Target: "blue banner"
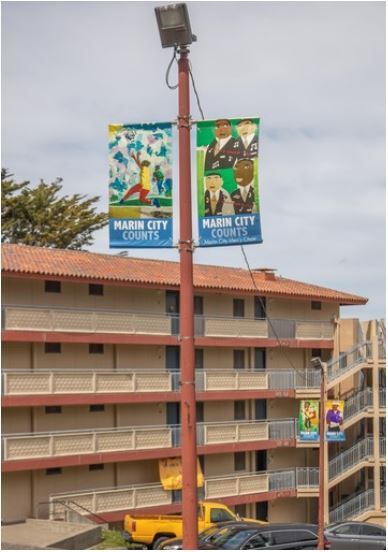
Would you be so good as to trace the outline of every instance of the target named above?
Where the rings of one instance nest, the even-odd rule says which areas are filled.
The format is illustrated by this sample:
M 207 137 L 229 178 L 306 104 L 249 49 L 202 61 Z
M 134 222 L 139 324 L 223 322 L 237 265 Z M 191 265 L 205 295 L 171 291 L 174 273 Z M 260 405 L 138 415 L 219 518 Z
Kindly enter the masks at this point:
M 172 205 L 172 123 L 148 123 L 129 125 L 109 125 L 109 182 L 110 248 L 149 248 L 173 246 Z
M 240 119 L 220 119 L 213 121 L 202 121 L 197 123 L 197 181 L 198 203 L 199 246 L 214 246 L 262 243 L 258 178 L 258 162 L 259 128 L 260 120 L 256 118 L 242 118 Z

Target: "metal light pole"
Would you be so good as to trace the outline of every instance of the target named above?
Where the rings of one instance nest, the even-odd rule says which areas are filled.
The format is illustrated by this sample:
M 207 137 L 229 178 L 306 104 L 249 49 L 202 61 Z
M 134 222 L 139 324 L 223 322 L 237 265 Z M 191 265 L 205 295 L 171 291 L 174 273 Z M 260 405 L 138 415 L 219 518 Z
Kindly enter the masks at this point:
M 196 426 L 195 367 L 194 332 L 193 253 L 191 191 L 191 152 L 190 139 L 191 123 L 190 110 L 188 45 L 197 39 L 192 33 L 186 4 L 170 4 L 155 9 L 163 47 L 173 47 L 179 52 L 178 69 L 179 73 L 178 90 L 179 113 L 178 118 L 179 153 L 180 233 L 179 245 L 180 263 L 180 356 L 181 378 L 181 443 L 182 465 L 182 503 L 183 525 L 183 550 L 194 550 L 198 549 L 197 492 L 197 459 Z
M 326 363 L 323 363 L 319 357 L 316 357 L 311 360 L 312 365 L 316 368 L 320 370 L 320 406 L 319 441 L 320 445 L 319 450 L 319 488 L 318 511 L 318 549 L 324 550 L 325 509 L 325 469 L 328 469 L 325 465 L 325 407 L 326 385 L 326 372 L 327 368 Z
M 193 252 L 191 206 L 190 120 L 189 89 L 189 72 L 188 51 L 187 47 L 180 47 L 179 70 L 179 115 L 178 119 L 179 145 L 180 234 L 179 246 L 180 256 L 180 334 L 181 338 L 180 349 L 181 383 L 181 423 L 182 471 L 183 486 L 182 493 L 183 532 L 183 549 L 194 550 L 198 548 L 197 507 L 197 462 L 195 376 L 193 274 Z

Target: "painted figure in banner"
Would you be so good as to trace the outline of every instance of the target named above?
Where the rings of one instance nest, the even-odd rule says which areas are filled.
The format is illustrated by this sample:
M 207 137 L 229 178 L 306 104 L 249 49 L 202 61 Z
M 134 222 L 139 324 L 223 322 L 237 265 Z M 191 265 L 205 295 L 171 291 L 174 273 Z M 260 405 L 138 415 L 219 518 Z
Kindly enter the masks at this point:
M 231 194 L 231 198 L 233 202 L 235 214 L 251 214 L 256 212 L 254 185 L 253 178 L 254 180 L 254 165 L 252 159 L 239 159 L 234 166 L 234 178 L 238 187 Z
M 343 417 L 341 412 L 339 408 L 339 402 L 333 401 L 330 409 L 328 409 L 326 414 L 327 432 L 333 432 L 337 433 L 341 431 L 341 426 L 343 422 Z
M 205 211 L 204 213 L 205 217 L 221 215 L 233 214 L 232 202 L 229 194 L 223 187 L 223 181 L 222 176 L 218 173 L 211 173 L 205 176 L 205 184 L 204 205 Z
M 160 165 L 156 165 L 153 174 L 153 181 L 155 181 L 156 182 L 159 194 L 162 194 L 164 190 L 164 185 L 163 187 L 164 179 L 164 175 L 162 171 L 161 170 Z
M 235 143 L 236 154 L 237 158 L 246 158 L 253 159 L 257 157 L 258 153 L 258 141 L 257 126 L 252 119 L 242 119 L 237 125 L 237 130 L 239 137 Z
M 236 159 L 236 141 L 232 134 L 231 122 L 226 119 L 220 119 L 215 121 L 215 138 L 209 145 L 206 151 L 205 160 L 205 170 L 211 170 L 229 168 L 233 166 Z
M 317 421 L 317 413 L 313 406 L 311 405 L 309 401 L 305 401 L 304 404 L 303 413 L 303 417 L 304 429 L 307 430 L 311 430 L 312 427 L 316 425 Z
M 131 156 L 135 161 L 140 170 L 140 182 L 131 187 L 120 200 L 120 203 L 124 203 L 130 196 L 136 193 L 139 193 L 139 198 L 141 202 L 150 205 L 154 205 L 157 207 L 161 207 L 157 199 L 151 200 L 146 198 L 151 190 L 151 175 L 150 162 L 146 160 L 141 161 L 140 152 L 136 155 L 132 152 Z

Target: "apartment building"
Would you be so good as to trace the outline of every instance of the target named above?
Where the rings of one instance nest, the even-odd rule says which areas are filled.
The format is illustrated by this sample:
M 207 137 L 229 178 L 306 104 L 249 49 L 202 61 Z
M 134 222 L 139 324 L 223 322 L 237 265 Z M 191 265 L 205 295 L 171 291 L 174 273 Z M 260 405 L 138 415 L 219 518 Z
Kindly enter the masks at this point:
M 113 522 L 122 520 L 124 513 L 173 513 L 181 510 L 181 491 L 164 491 L 159 478 L 159 459 L 180 456 L 179 315 L 179 267 L 178 263 L 7 244 L 3 246 L 3 287 L 2 504 L 3 522 L 10 523 L 30 517 L 66 518 L 70 511 Z M 319 443 L 300 441 L 296 423 L 300 399 L 319 398 L 320 376 L 309 361 L 317 355 L 327 364 L 327 397 L 344 399 L 346 442 L 325 444 L 326 469 L 327 522 L 345 519 L 385 520 L 385 325 L 375 321 L 362 324 L 357 320 L 340 318 L 348 305 L 364 305 L 366 298 L 284 278 L 269 269 L 246 270 L 197 264 L 194 268 L 195 344 L 198 454 L 206 482 L 198 496 L 224 502 L 242 515 L 275 521 L 317 521 Z

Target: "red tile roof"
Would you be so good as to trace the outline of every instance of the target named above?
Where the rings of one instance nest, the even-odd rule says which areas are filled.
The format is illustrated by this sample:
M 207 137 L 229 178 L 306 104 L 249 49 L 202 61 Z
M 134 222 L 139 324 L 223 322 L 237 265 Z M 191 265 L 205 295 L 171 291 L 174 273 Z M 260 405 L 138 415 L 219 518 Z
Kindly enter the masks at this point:
M 82 251 L 43 248 L 12 244 L 2 244 L 2 269 L 4 274 L 31 277 L 51 277 L 67 279 L 107 282 L 111 284 L 118 283 L 133 285 L 148 285 L 167 287 L 179 287 L 179 263 L 167 261 L 120 257 L 116 255 L 100 254 Z M 265 296 L 279 296 L 339 303 L 343 305 L 361 305 L 367 302 L 367 298 L 276 276 L 269 272 L 252 271 L 254 282 L 249 271 L 244 269 L 196 264 L 194 268 L 194 285 L 197 290 L 211 290 L 261 294 Z

